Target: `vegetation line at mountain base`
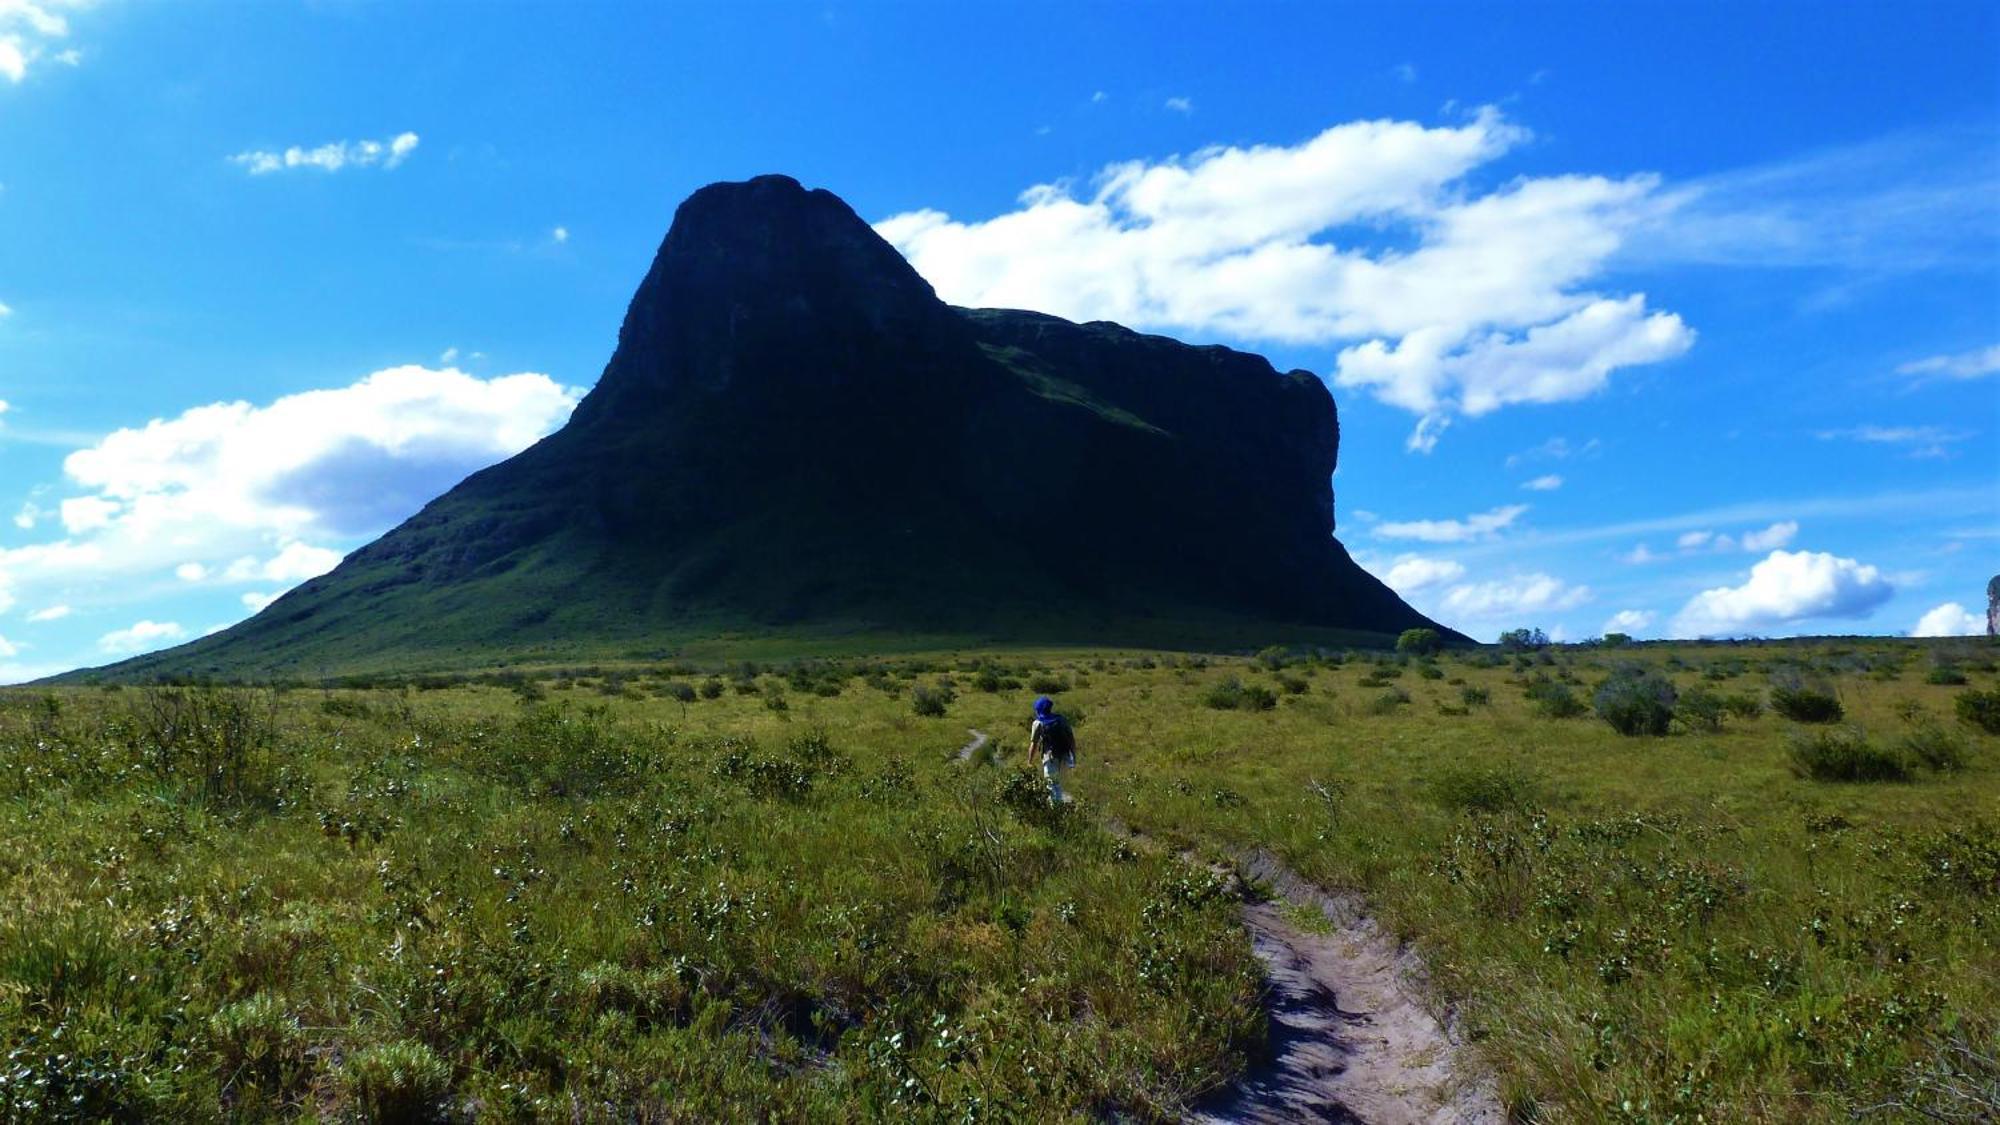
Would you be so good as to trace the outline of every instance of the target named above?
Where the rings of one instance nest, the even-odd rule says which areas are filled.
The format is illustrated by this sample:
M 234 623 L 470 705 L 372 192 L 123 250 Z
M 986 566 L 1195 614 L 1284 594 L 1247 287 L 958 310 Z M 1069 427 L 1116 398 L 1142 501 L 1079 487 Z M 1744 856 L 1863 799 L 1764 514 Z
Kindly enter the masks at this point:
M 1230 880 L 1120 842 L 1018 770 L 1028 701 L 1052 693 L 1078 728 L 1077 805 L 1210 855 L 1264 848 L 1314 883 L 1364 892 L 1384 927 L 1423 956 L 1437 1009 L 1450 1010 L 1514 1116 L 1529 1120 L 1837 1121 L 1873 1105 L 1969 1118 L 1992 1083 L 2000 848 L 1995 652 L 1983 643 L 1843 642 L 1391 655 L 1267 652 L 1254 659 L 1130 653 L 803 662 L 692 673 L 649 667 L 429 690 L 67 689 L 0 693 L 0 1116 L 27 1121 L 67 1117 L 571 1120 L 576 1114 L 689 1120 L 742 1117 L 1184 1117 L 1265 1051 L 1260 972 Z M 1623 734 L 1634 698 L 1667 706 L 1666 734 Z M 954 762 L 968 727 L 991 732 L 991 770 Z M 1845 781 L 1818 762 L 1880 759 L 1899 766 Z

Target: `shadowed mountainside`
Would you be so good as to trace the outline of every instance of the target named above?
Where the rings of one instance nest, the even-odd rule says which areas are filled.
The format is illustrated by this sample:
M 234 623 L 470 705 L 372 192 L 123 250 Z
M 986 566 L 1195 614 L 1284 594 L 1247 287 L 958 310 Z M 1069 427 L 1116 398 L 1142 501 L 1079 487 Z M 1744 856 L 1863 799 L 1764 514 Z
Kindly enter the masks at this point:
M 400 526 L 239 625 L 211 637 L 82 675 L 107 678 L 312 676 L 350 671 L 433 670 L 516 660 L 644 655 L 693 637 L 725 635 L 922 636 L 991 641 L 1189 644 L 1301 641 L 1432 625 L 1351 560 L 1333 535 L 1338 418 L 1326 386 L 1306 371 L 1279 374 L 1261 357 L 1022 311 L 954 309 L 838 197 L 778 175 L 705 187 L 685 201 L 628 311 L 604 375 L 562 429 L 517 456 L 471 476 Z

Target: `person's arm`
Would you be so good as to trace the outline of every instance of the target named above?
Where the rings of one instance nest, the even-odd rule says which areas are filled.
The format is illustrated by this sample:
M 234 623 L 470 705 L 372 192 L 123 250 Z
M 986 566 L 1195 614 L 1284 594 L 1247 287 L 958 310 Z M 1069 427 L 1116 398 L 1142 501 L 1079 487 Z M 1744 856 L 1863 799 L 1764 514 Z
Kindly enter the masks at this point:
M 1037 720 L 1031 724 L 1031 735 L 1028 747 L 1029 764 L 1031 768 L 1038 763 L 1041 751 L 1041 744 L 1044 736 L 1045 726 L 1041 721 Z

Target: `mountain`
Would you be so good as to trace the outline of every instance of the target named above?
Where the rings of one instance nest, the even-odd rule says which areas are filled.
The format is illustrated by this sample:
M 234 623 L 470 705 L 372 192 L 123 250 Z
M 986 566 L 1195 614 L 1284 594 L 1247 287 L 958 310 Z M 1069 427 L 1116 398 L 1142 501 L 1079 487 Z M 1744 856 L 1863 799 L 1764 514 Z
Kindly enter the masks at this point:
M 1326 386 L 1308 371 L 1280 374 L 1258 356 L 1022 311 L 952 308 L 840 198 L 780 175 L 705 187 L 685 201 L 628 309 L 611 362 L 563 428 L 517 456 L 472 475 L 409 520 L 237 627 L 101 671 L 112 676 L 280 676 L 465 667 L 511 660 L 654 655 L 694 637 L 786 635 L 873 644 L 897 637 L 1104 643 L 1265 643 L 1433 625 L 1353 562 L 1333 535 L 1338 416 Z

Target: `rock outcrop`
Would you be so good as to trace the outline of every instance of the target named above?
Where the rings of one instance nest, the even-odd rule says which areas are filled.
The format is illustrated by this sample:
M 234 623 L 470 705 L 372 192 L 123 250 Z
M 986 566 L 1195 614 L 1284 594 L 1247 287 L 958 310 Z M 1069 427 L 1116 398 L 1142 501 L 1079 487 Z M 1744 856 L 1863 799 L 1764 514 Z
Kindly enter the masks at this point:
M 1336 539 L 1331 478 L 1340 444 L 1336 410 L 1324 383 L 1306 371 L 1280 373 L 1254 355 L 1025 312 L 954 309 L 838 197 L 778 175 L 703 188 L 685 201 L 625 317 L 614 356 L 566 426 L 527 451 L 470 477 L 406 522 L 241 625 L 207 639 L 115 667 L 117 674 L 311 675 L 343 670 L 467 666 L 493 657 L 655 651 L 686 637 L 758 630 L 861 631 L 1085 642 L 1293 638 L 1313 629 L 1386 633 L 1431 624 L 1353 563 Z

